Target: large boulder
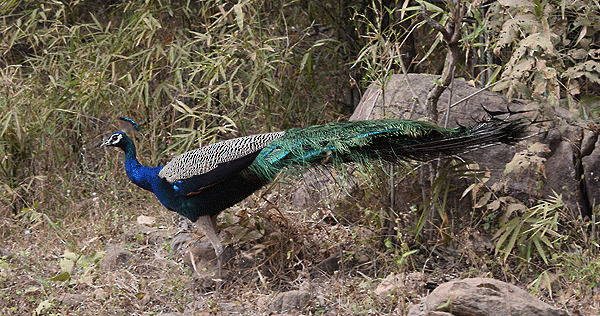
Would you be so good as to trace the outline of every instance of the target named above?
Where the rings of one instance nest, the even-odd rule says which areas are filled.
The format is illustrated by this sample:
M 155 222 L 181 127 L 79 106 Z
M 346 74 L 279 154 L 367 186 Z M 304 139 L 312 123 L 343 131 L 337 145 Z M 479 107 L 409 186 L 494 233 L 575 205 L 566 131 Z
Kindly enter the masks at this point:
M 493 279 L 487 278 L 472 278 L 453 281 L 442 284 L 433 291 L 418 304 L 412 304 L 409 308 L 408 316 L 449 316 L 456 315 L 487 316 L 568 316 L 566 312 L 543 302 L 529 293 L 514 285 Z

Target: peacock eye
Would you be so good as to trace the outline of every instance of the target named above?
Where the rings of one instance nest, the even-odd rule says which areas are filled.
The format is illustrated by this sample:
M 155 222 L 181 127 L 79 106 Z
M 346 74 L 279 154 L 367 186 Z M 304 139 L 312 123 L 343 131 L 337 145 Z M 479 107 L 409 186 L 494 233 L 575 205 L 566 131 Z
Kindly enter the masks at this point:
M 119 143 L 122 138 L 122 136 L 118 134 L 113 134 L 110 139 L 110 143 L 113 145 L 115 145 Z

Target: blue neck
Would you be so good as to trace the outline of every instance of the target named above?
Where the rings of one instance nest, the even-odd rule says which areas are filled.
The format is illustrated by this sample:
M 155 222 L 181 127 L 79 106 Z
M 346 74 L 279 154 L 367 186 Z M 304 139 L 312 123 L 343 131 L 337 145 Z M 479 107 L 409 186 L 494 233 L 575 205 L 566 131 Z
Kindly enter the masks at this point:
M 131 140 L 132 139 L 127 139 L 126 144 L 122 148 L 126 155 L 125 160 L 125 166 L 126 172 L 128 176 L 133 183 L 146 190 L 153 191 L 153 183 L 161 181 L 158 175 L 163 166 L 153 168 L 141 165 L 138 161 L 136 157 L 136 151 L 135 146 Z

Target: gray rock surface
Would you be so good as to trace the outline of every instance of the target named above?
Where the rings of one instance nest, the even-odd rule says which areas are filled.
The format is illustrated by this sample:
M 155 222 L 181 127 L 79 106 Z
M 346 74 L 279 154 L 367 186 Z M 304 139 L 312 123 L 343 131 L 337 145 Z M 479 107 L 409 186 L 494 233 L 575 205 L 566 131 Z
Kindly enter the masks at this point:
M 590 206 L 593 207 L 600 204 L 600 143 L 598 140 L 598 135 L 590 132 L 583 136 L 585 141 L 582 145 L 582 168 L 584 172 L 586 195 Z
M 450 316 L 454 315 L 487 316 L 568 316 L 566 312 L 543 302 L 529 293 L 514 285 L 493 279 L 485 278 L 472 278 L 453 281 L 442 284 L 422 300 L 420 304 L 414 304 L 409 307 L 408 316 Z
M 308 291 L 304 290 L 294 290 L 276 294 L 270 303 L 269 308 L 271 312 L 278 313 L 288 313 L 292 312 L 301 311 L 310 305 L 312 296 Z

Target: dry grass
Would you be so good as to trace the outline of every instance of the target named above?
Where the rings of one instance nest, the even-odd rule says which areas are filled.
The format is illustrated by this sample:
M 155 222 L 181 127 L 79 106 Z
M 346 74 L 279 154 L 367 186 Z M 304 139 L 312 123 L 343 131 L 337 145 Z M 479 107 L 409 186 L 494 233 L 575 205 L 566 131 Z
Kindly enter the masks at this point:
M 536 274 L 512 275 L 511 262 L 506 265 L 490 251 L 489 235 L 477 229 L 466 227 L 455 235 L 451 247 L 436 246 L 428 250 L 422 249 L 400 264 L 398 247 L 387 248 L 376 218 L 364 216 L 370 212 L 358 207 L 351 210 L 329 212 L 325 207 L 303 212 L 292 208 L 290 186 L 278 185 L 251 198 L 226 212 L 221 218 L 222 236 L 229 244 L 228 276 L 220 292 L 215 295 L 213 284 L 196 277 L 192 268 L 184 264 L 181 255 L 170 253 L 170 239 L 180 228 L 180 217 L 163 209 L 154 198 L 128 184 L 124 190 L 133 190 L 128 201 L 116 200 L 109 194 L 90 194 L 90 198 L 65 205 L 71 215 L 62 219 L 46 217 L 42 209 L 28 209 L 19 219 L 6 212 L 2 215 L 2 255 L 0 277 L 1 286 L 0 313 L 4 315 L 42 314 L 47 315 L 154 315 L 173 312 L 198 315 L 235 313 L 260 315 L 273 312 L 273 302 L 279 293 L 295 290 L 307 291 L 313 299 L 298 314 L 378 315 L 382 314 L 403 315 L 407 313 L 408 305 L 427 293 L 426 282 L 440 283 L 453 278 L 488 276 L 525 286 L 536 280 Z M 594 290 L 585 290 L 591 280 L 573 278 L 576 273 L 555 277 L 550 297 L 548 289 L 541 288 L 537 293 L 548 302 L 587 314 L 597 312 L 599 299 Z M 402 277 L 404 286 L 382 295 L 378 288 L 382 280 L 392 273 Z M 339 269 L 332 274 L 319 273 L 321 265 L 328 257 L 341 257 Z M 57 280 L 72 252 L 77 258 L 69 280 Z M 141 214 L 154 217 L 156 221 L 152 226 L 139 225 L 135 219 Z M 588 267 L 600 267 L 588 253 Z M 410 243 L 410 237 L 399 242 Z
M 0 5 L 3 20 L 0 44 L 0 271 L 0 315 L 154 315 L 171 312 L 195 314 L 267 314 L 278 293 L 294 290 L 307 290 L 313 299 L 302 314 L 406 314 L 408 303 L 425 294 L 424 282 L 440 283 L 452 277 L 488 276 L 527 287 L 546 301 L 585 314 L 598 314 L 600 263 L 595 240 L 578 240 L 579 232 L 591 230 L 573 220 L 563 233 L 575 236 L 555 251 L 551 266 L 534 257 L 523 270 L 523 262 L 511 255 L 505 263 L 490 250 L 490 239 L 495 223 L 488 230 L 465 223 L 482 223 L 483 218 L 454 219 L 448 246 L 440 246 L 435 222 L 421 236 L 434 236 L 419 244 L 414 237 L 415 210 L 402 210 L 396 219 L 388 215 L 385 188 L 374 186 L 345 198 L 338 208 L 312 207 L 308 210 L 293 209 L 291 194 L 295 186 L 275 185 L 222 214 L 223 237 L 229 244 L 228 279 L 219 295 L 170 249 L 170 240 L 180 229 L 180 217 L 164 210 L 152 195 L 132 185 L 123 173 L 121 155 L 93 148 L 103 136 L 115 130 L 114 116 L 126 115 L 146 124 L 136 140 L 142 162 L 151 166 L 168 159 L 168 153 L 222 138 L 341 120 L 353 107 L 348 76 L 367 71 L 378 79 L 392 69 L 384 34 L 369 30 L 376 41 L 362 42 L 365 38 L 349 33 L 348 17 L 341 16 L 337 1 L 284 3 L 264 1 L 241 2 L 241 7 L 219 1 L 79 1 L 74 2 L 44 1 L 4 1 Z M 377 286 L 392 273 L 405 277 L 409 285 L 380 297 Z M 329 258 L 341 258 L 339 269 L 330 275 L 317 273 Z M 353 69 L 348 68 L 362 46 L 375 52 Z M 156 218 L 151 228 L 135 222 L 140 213 Z M 232 118 L 238 126 L 235 132 L 226 135 Z M 454 215 L 470 211 L 456 209 Z

